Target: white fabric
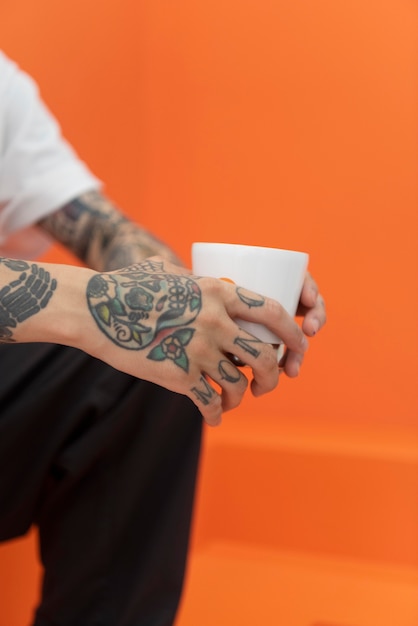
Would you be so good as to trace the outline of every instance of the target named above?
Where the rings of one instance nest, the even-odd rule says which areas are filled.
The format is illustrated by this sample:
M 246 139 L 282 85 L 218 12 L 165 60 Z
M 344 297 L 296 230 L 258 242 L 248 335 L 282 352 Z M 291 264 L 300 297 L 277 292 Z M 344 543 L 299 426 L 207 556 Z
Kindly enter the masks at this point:
M 62 136 L 59 125 L 41 100 L 35 82 L 0 51 L 0 255 L 26 259 L 34 258 L 43 251 L 49 242 L 47 236 L 34 226 L 38 220 L 61 207 L 84 192 L 101 187 L 101 183 L 78 157 Z

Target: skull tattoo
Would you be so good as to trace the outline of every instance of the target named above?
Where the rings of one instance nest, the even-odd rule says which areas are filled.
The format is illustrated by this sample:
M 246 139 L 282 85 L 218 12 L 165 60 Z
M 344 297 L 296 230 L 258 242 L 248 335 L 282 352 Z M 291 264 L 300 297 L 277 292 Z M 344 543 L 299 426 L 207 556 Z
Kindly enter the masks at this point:
M 99 328 L 116 344 L 127 349 L 134 350 L 144 349 L 154 343 L 157 337 L 161 337 L 161 342 L 153 347 L 147 357 L 153 360 L 162 360 L 169 359 L 187 371 L 189 363 L 184 348 L 191 340 L 194 330 L 188 326 L 197 316 L 201 308 L 201 292 L 196 282 L 188 276 L 164 273 L 163 263 L 147 261 L 110 274 L 97 274 L 90 280 L 87 290 L 87 297 L 89 308 Z

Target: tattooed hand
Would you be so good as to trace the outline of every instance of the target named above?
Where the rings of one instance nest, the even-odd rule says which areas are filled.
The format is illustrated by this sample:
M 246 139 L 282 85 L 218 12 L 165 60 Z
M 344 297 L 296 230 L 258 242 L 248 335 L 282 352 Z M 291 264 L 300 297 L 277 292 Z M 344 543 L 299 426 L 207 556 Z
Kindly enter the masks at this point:
M 164 273 L 162 262 L 149 260 L 112 274 L 99 274 L 91 279 L 88 286 L 87 295 L 90 310 L 98 325 L 114 343 L 126 349 L 137 350 L 155 346 L 147 355 L 150 360 L 161 361 L 169 359 L 188 373 L 189 363 L 185 347 L 191 340 L 195 330 L 190 326 L 197 316 L 201 307 L 201 292 L 195 281 L 186 276 Z
M 157 256 L 145 261 L 114 272 L 95 274 L 87 285 L 87 300 L 90 312 L 105 341 L 101 343 L 100 351 L 113 352 L 102 357 L 117 368 L 188 396 L 196 403 L 207 423 L 214 426 L 220 423 L 222 412 L 235 407 L 240 403 L 248 385 L 247 377 L 232 361 L 231 354 L 252 368 L 244 371 L 252 373 L 251 388 L 255 396 L 274 390 L 278 383 L 278 369 L 275 349 L 238 327 L 234 320 L 238 318 L 264 324 L 281 337 L 292 353 L 302 356 L 308 345 L 301 329 L 277 302 L 217 279 L 192 276 L 188 270 L 172 265 Z

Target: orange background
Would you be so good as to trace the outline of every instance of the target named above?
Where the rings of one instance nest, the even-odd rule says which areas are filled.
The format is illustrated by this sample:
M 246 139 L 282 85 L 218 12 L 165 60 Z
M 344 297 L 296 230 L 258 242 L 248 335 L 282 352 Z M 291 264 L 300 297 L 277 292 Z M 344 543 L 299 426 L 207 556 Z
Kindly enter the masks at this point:
M 60 121 L 65 135 L 105 184 L 107 193 L 130 215 L 168 241 L 188 264 L 193 240 L 218 240 L 300 249 L 310 252 L 310 268 L 326 298 L 329 320 L 323 332 L 312 341 L 300 379 L 282 381 L 277 391 L 256 401 L 248 396 L 240 408 L 224 416 L 226 434 L 239 436 L 239 423 L 278 438 L 284 433 L 312 443 L 318 435 L 366 450 L 390 450 L 399 462 L 408 458 L 412 464 L 403 478 L 404 494 L 394 493 L 393 516 L 375 541 L 373 528 L 358 531 L 352 539 L 360 555 L 418 567 L 416 482 L 417 454 L 417 311 L 418 5 L 412 0 L 303 0 L 213 0 L 209 2 L 149 0 L 75 0 L 71 2 L 7 0 L 0 6 L 0 47 L 38 80 L 42 95 Z M 0 581 L 8 596 L 1 603 L 0 625 L 17 626 L 23 579 L 29 595 L 36 568 L 25 543 L 0 549 Z M 199 530 L 217 523 L 209 496 L 200 509 Z M 310 548 L 308 530 L 293 525 L 283 531 L 291 547 L 301 536 Z M 394 469 L 377 473 L 375 485 L 391 484 Z M 337 471 L 332 498 L 351 498 L 339 490 Z M 359 476 L 352 475 L 353 490 L 365 478 L 359 465 Z M 220 430 L 206 433 L 209 441 L 224 436 Z M 357 503 L 354 517 L 371 503 Z M 61 251 L 53 250 L 53 258 L 68 260 Z M 328 538 L 314 546 L 326 549 Z M 341 553 L 352 548 L 339 544 Z M 13 591 L 17 579 L 20 592 Z

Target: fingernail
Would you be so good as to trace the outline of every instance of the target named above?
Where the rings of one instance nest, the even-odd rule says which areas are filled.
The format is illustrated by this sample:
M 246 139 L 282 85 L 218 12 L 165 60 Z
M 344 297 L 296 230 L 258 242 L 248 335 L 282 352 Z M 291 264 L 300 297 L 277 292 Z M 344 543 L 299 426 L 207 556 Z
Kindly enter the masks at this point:
M 314 336 L 319 330 L 320 324 L 318 319 L 314 318 L 311 323 L 312 324 L 313 334 Z

